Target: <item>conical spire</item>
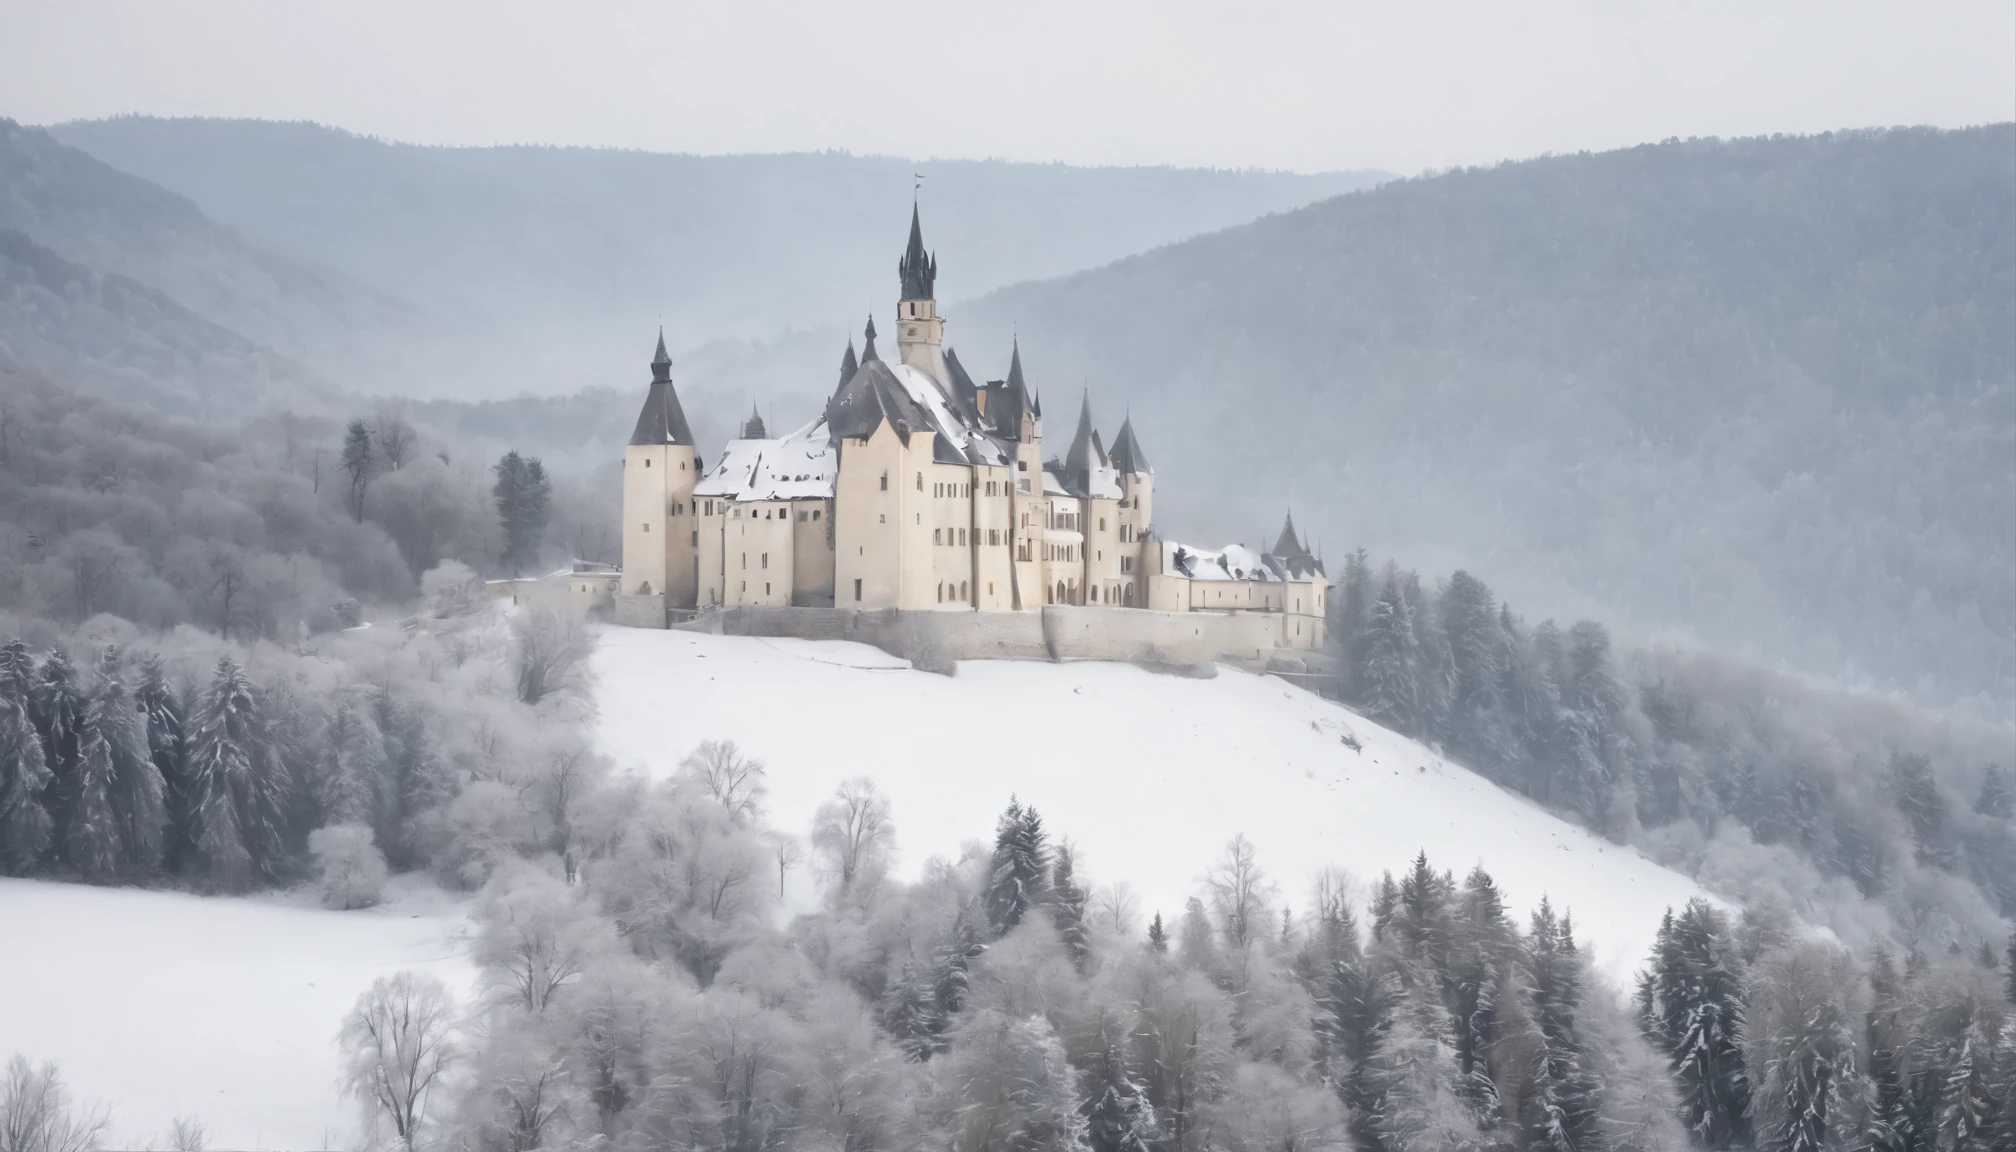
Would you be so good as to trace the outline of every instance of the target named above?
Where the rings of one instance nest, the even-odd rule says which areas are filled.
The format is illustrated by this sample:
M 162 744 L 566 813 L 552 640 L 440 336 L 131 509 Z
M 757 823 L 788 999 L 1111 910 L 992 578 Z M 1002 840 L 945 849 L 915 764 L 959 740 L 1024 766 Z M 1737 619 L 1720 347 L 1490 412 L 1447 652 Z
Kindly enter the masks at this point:
M 767 438 L 767 430 L 757 407 L 752 401 L 752 411 L 742 430 L 742 438 L 753 440 Z
M 859 366 L 853 342 L 850 336 L 840 367 L 840 373 L 839 386 L 843 386 L 853 377 Z
M 671 360 L 666 348 L 662 326 L 659 330 L 655 354 L 650 366 L 652 368 L 654 381 L 670 381 L 670 374 Z
M 921 224 L 917 206 L 913 202 L 913 214 L 907 247 L 904 255 L 899 262 L 899 275 L 902 287 L 901 300 L 934 300 L 933 293 L 936 273 L 935 258 L 926 253 L 921 235 Z
M 653 377 L 629 444 L 634 446 L 675 444 L 692 447 L 694 441 L 670 376 L 671 360 L 666 350 L 661 327 L 655 355 L 651 365 Z
M 865 338 L 864 349 L 860 358 L 862 363 L 879 359 L 874 343 L 876 332 L 871 312 L 868 318 L 865 328 Z
M 1080 495 L 1089 493 L 1091 472 L 1095 467 L 1104 463 L 1103 453 L 1094 428 L 1088 388 L 1084 393 L 1078 425 L 1064 462 L 1064 474 L 1067 485 L 1074 486 Z
M 1152 467 L 1140 446 L 1132 426 L 1130 413 L 1125 419 L 1116 437 L 1110 455 L 1114 467 L 1121 472 L 1143 474 L 1152 472 Z
M 1272 551 L 1275 556 L 1286 558 L 1307 558 L 1309 554 L 1297 534 L 1290 511 L 1286 517 L 1283 527 Z

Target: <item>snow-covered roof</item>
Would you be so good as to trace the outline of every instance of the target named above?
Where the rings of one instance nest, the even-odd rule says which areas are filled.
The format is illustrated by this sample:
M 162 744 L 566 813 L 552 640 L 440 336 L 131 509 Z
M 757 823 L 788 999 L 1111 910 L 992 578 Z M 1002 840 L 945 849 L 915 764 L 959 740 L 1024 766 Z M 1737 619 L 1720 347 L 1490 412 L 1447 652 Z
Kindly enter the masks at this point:
M 955 405 L 945 388 L 931 376 L 907 364 L 894 363 L 887 366 L 913 401 L 927 411 L 936 427 L 932 429 L 959 451 L 967 463 L 1000 467 L 1008 464 L 1009 454 L 976 424 L 969 421 L 963 405 Z
M 822 418 L 784 437 L 773 439 L 738 439 L 729 441 L 716 465 L 697 483 L 693 495 L 745 501 L 831 498 L 838 461 Z
M 1199 580 L 1271 582 L 1283 582 L 1287 577 L 1279 559 L 1238 544 L 1231 544 L 1217 550 L 1203 549 L 1173 541 L 1162 541 L 1162 572 L 1171 575 L 1180 575 Z

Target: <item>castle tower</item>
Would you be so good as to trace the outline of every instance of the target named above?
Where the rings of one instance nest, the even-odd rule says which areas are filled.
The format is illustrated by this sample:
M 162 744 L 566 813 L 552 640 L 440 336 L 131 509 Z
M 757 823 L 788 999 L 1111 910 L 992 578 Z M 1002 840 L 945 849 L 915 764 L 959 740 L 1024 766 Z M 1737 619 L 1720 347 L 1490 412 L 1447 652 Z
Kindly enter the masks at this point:
M 623 594 L 663 597 L 668 608 L 693 608 L 697 589 L 696 530 L 691 496 L 699 475 L 694 440 L 671 379 L 671 364 L 661 330 L 651 367 L 652 377 L 634 432 L 625 451 L 623 483 Z
M 921 236 L 921 227 L 917 208 L 913 203 L 913 215 L 906 252 L 899 262 L 901 293 L 897 312 L 898 361 L 925 373 L 942 384 L 947 381 L 947 372 L 942 358 L 943 322 L 936 314 L 934 293 L 936 272 L 935 256 L 927 254 Z
M 1155 558 L 1150 555 L 1148 540 L 1153 524 L 1153 470 L 1131 425 L 1131 414 L 1123 422 L 1109 455 L 1118 476 L 1123 494 L 1118 511 L 1120 534 L 1118 545 L 1127 559 L 1125 576 L 1129 578 L 1131 598 L 1127 606 L 1147 605 L 1147 575 Z

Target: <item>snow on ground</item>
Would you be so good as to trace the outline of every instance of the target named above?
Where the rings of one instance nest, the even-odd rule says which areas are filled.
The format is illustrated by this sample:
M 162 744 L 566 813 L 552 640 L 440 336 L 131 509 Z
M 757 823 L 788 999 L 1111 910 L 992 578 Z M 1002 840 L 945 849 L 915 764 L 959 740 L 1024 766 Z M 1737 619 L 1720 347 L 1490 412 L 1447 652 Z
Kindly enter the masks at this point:
M 1069 837 L 1081 848 L 1079 883 L 1093 886 L 1124 879 L 1143 896 L 1142 920 L 1158 910 L 1172 922 L 1228 839 L 1243 831 L 1289 903 L 1301 908 L 1316 870 L 1340 864 L 1364 883 L 1403 867 L 1423 848 L 1434 866 L 1463 874 L 1480 861 L 1500 884 L 1519 923 L 1543 895 L 1572 913 L 1579 937 L 1593 944 L 1599 967 L 1623 989 L 1647 953 L 1663 911 L 1703 892 L 1689 880 L 1560 819 L 1412 742 L 1283 681 L 1223 668 L 1214 680 L 1185 679 L 1112 663 L 968 662 L 952 678 L 911 670 L 905 662 L 863 645 L 610 628 L 595 658 L 601 741 L 618 763 L 664 777 L 702 739 L 731 740 L 767 764 L 772 825 L 804 836 L 817 806 L 847 777 L 867 774 L 891 797 L 904 877 L 914 876 L 930 856 L 957 857 L 966 841 L 991 841 L 994 821 L 1013 793 L 1039 809 L 1052 835 Z
M 327 912 L 306 892 L 238 898 L 0 879 L 0 1060 L 14 1052 L 59 1062 L 75 1096 L 112 1105 L 112 1147 L 143 1148 L 177 1115 L 196 1115 L 208 1126 L 213 1147 L 244 1150 L 344 1148 L 355 1134 L 354 1107 L 339 1097 L 336 1034 L 343 1016 L 375 978 L 407 967 L 433 972 L 463 995 L 473 987 L 467 906 L 416 875 L 394 879 L 386 905 L 363 911 Z

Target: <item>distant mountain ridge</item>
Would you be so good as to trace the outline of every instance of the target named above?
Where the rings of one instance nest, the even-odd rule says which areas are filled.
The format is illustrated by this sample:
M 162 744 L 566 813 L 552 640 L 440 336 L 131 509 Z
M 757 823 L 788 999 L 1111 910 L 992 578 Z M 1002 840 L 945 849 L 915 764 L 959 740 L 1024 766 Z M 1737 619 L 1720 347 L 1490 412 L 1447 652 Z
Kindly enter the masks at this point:
M 957 256 L 939 286 L 944 299 L 970 297 L 1011 283 L 1064 274 L 1379 182 L 1386 173 L 1300 174 L 1144 168 L 1082 168 L 982 160 L 924 161 L 837 153 L 705 156 L 551 147 L 446 148 L 398 144 L 305 123 L 130 117 L 52 126 L 50 136 L 179 194 L 274 251 L 329 268 L 417 304 L 469 338 L 434 353 L 419 388 L 466 397 L 559 392 L 629 381 L 661 321 L 676 352 L 719 341 L 771 340 L 793 330 L 821 329 L 836 342 L 873 307 L 887 308 L 895 258 L 918 173 L 932 243 Z
M 1065 392 L 1088 379 L 1100 418 L 1116 424 L 1125 405 L 1158 466 L 1163 505 L 1189 515 L 1167 530 L 1235 532 L 1276 522 L 1286 502 L 1335 555 L 1357 543 L 1437 569 L 1471 566 L 1524 606 L 1602 616 L 1641 634 L 1675 632 L 1787 667 L 1946 701 L 1983 694 L 2005 716 L 2016 681 L 2016 125 L 1955 131 L 1905 130 L 1665 144 L 1520 162 L 1391 183 L 1055 280 L 1010 287 L 955 312 L 962 354 L 1004 352 L 1015 330 L 1032 380 Z

